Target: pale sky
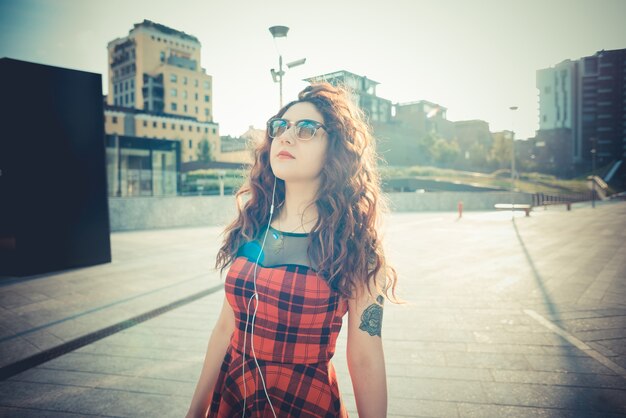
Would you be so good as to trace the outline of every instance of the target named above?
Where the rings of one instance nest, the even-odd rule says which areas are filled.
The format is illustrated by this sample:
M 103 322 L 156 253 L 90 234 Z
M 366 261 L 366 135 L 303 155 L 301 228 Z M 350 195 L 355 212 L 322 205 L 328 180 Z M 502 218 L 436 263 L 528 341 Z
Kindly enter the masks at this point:
M 288 0 L 179 0 L 168 2 L 141 0 L 0 0 L 0 56 L 103 74 L 103 94 L 108 93 L 106 44 L 114 38 L 126 36 L 133 25 L 147 19 L 196 36 L 202 44 L 202 65 L 213 78 L 213 114 L 222 135 L 240 135 L 251 125 L 262 129 L 266 120 L 278 110 L 278 84 L 272 81 L 270 69 L 278 67 L 278 54 L 268 27 L 276 25 L 288 26 L 291 30 L 280 46 L 285 63 L 306 57 L 306 64 L 287 71 L 284 80 L 284 102 L 292 101 L 307 84 L 301 79 L 345 69 L 379 82 L 376 94 L 397 103 L 425 100 L 447 107 L 449 120 L 481 119 L 488 122 L 492 131 L 515 128 L 517 138 L 531 138 L 538 127 L 538 94 L 535 84 L 535 70 L 552 66 L 566 59 L 576 59 L 604 50 L 626 48 L 626 0 L 476 0 L 387 0 L 383 1 L 333 0 L 304 1 Z M 512 104 L 519 107 L 513 119 L 509 108 Z

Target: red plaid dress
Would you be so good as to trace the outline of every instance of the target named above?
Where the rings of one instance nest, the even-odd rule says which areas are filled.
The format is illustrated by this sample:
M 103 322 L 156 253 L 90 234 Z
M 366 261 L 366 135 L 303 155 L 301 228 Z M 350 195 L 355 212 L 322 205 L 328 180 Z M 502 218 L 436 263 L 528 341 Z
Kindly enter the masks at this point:
M 208 417 L 234 418 L 243 416 L 244 383 L 247 391 L 245 417 L 273 417 L 258 370 L 262 372 L 268 394 L 277 417 L 349 417 L 340 395 L 335 371 L 331 359 L 334 353 L 336 340 L 342 325 L 342 318 L 348 310 L 347 300 L 331 289 L 325 281 L 317 276 L 312 267 L 293 264 L 265 267 L 258 263 L 256 281 L 259 303 L 254 325 L 254 349 L 259 366 L 254 361 L 251 344 L 251 324 L 256 300 L 250 302 L 248 326 L 246 330 L 247 304 L 254 292 L 253 276 L 256 257 L 252 260 L 240 254 L 233 262 L 225 280 L 226 296 L 235 313 L 236 326 L 222 364 L 212 397 Z M 245 352 L 245 381 L 242 375 L 243 352 Z M 244 334 L 247 338 L 244 348 Z

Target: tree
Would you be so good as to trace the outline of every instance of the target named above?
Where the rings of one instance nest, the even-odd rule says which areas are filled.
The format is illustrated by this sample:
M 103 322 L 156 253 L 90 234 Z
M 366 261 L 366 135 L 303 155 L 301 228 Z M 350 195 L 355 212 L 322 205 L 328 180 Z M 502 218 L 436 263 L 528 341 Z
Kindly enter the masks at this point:
M 434 133 L 429 133 L 422 137 L 417 140 L 417 160 L 419 164 L 430 165 L 433 163 L 433 150 L 435 142 L 436 137 Z
M 507 138 L 503 135 L 499 135 L 494 137 L 494 142 L 489 154 L 489 162 L 493 167 L 497 169 L 510 167 L 511 163 L 511 148 L 512 142 L 510 138 Z
M 213 161 L 213 156 L 212 147 L 207 138 L 203 138 L 199 143 L 197 153 L 198 160 L 204 162 L 208 162 Z
M 455 139 L 449 141 L 443 138 L 437 137 L 432 147 L 432 153 L 434 161 L 439 165 L 445 167 L 449 167 L 458 157 L 460 153 L 459 145 Z

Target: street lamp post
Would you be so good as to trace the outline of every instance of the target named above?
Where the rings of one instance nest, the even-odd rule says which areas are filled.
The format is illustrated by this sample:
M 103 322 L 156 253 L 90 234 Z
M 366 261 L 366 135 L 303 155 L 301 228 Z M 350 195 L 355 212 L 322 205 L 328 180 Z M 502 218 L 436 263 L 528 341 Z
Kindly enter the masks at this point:
M 269 28 L 269 30 L 273 37 L 276 48 L 279 55 L 279 64 L 278 71 L 272 68 L 271 71 L 272 77 L 274 81 L 279 83 L 279 108 L 282 108 L 283 104 L 283 76 L 286 74 L 283 70 L 283 58 L 281 52 L 276 44 L 276 38 L 286 38 L 289 28 L 285 26 L 273 26 Z M 292 68 L 296 66 L 304 64 L 307 58 L 303 58 L 286 64 L 287 68 Z
M 592 172 L 590 178 L 591 176 L 592 188 L 592 208 L 595 208 L 595 180 L 596 160 L 596 156 L 597 152 L 596 147 L 596 138 L 592 136 L 591 140 L 592 146 L 590 153 L 591 151 L 592 157 Z
M 516 106 L 512 106 L 509 108 L 511 111 L 511 141 L 512 139 L 511 146 L 511 201 L 512 215 L 512 219 L 514 219 L 514 200 L 515 178 L 515 146 L 514 139 L 515 141 L 514 122 L 514 112 L 519 108 Z

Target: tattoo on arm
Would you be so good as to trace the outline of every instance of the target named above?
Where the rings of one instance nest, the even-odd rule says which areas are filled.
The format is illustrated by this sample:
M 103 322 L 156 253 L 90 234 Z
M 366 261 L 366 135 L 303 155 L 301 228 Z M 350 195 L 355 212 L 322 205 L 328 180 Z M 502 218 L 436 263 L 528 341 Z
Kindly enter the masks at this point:
M 377 336 L 381 337 L 382 319 L 383 311 L 383 307 L 382 307 L 384 300 L 383 296 L 379 295 L 377 299 L 378 304 L 373 303 L 368 307 L 364 310 L 361 319 L 361 324 L 359 328 L 360 329 L 367 332 L 372 336 Z

